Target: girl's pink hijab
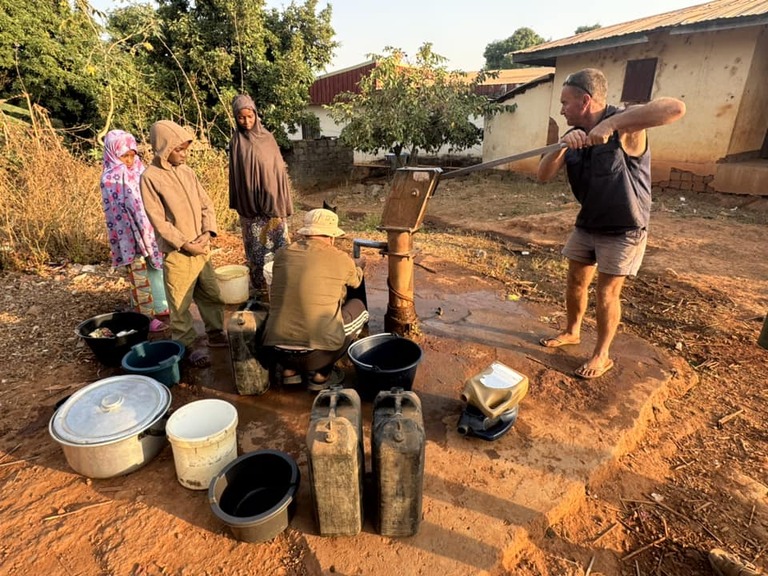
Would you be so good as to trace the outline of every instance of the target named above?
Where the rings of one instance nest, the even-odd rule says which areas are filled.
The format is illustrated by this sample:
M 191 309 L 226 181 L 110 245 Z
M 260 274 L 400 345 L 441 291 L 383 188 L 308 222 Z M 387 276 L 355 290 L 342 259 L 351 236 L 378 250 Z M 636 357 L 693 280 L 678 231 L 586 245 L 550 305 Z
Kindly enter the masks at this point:
M 113 171 L 118 170 L 137 174 L 136 182 L 138 185 L 138 178 L 144 170 L 144 166 L 138 153 L 137 143 L 133 135 L 122 130 L 113 130 L 106 134 L 104 142 L 103 169 L 102 180 L 103 182 L 106 175 L 114 175 Z M 131 150 L 135 151 L 137 154 L 132 168 L 130 170 L 119 158 Z

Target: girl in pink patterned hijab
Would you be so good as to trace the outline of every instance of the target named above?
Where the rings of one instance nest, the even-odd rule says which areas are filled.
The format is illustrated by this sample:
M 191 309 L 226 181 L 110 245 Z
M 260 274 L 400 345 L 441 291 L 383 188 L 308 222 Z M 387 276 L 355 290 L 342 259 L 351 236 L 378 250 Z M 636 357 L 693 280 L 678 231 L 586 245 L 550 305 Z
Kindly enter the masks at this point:
M 163 283 L 162 256 L 158 249 L 154 231 L 145 212 L 140 191 L 140 179 L 144 166 L 138 154 L 136 139 L 131 134 L 121 130 L 112 130 L 105 136 L 101 190 L 112 262 L 115 268 L 126 267 L 131 288 L 131 299 L 138 312 L 151 316 L 167 315 L 168 309 Z M 165 330 L 167 325 L 155 317 L 150 324 L 150 330 L 154 332 Z

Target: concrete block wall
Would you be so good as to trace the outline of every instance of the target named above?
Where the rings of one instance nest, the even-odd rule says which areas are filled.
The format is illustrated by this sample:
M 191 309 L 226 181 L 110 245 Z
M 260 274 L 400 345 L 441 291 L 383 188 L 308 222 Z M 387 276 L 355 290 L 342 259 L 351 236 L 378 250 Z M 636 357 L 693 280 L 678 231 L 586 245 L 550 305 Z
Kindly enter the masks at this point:
M 672 168 L 669 175 L 669 180 L 656 182 L 653 183 L 653 192 L 670 191 L 693 192 L 716 192 L 712 185 L 715 175 L 701 175 L 690 172 Z
M 350 177 L 353 167 L 353 150 L 336 139 L 321 138 L 313 140 L 297 140 L 292 142 L 293 148 L 284 155 L 293 184 L 300 189 L 305 189 L 342 182 Z

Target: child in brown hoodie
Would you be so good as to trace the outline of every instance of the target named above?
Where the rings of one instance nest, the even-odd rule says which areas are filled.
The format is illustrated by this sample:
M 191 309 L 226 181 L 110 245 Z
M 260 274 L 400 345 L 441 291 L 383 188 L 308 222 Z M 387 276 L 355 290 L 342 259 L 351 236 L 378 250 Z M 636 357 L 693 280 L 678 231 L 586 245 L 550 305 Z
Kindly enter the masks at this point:
M 209 239 L 218 235 L 214 207 L 192 169 L 185 164 L 187 150 L 194 138 L 192 133 L 172 121 L 163 120 L 153 124 L 150 130 L 150 139 L 155 155 L 152 163 L 141 176 L 141 193 L 147 215 L 156 233 L 159 248 L 164 254 L 165 284 L 170 314 L 172 336 L 190 349 L 189 362 L 198 367 L 210 366 L 210 357 L 205 346 L 228 346 L 227 339 L 223 329 L 224 306 L 209 255 Z M 189 307 L 194 299 L 206 328 L 207 342 L 199 342 Z

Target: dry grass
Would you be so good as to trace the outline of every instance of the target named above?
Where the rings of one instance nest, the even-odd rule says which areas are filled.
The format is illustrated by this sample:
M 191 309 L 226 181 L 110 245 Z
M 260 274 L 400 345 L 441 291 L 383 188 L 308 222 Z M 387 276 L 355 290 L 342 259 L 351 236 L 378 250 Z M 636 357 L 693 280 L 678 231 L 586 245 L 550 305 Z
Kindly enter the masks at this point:
M 34 270 L 46 265 L 70 262 L 86 264 L 107 261 L 109 254 L 100 189 L 101 163 L 90 161 L 68 148 L 62 135 L 53 128 L 43 110 L 35 107 L 30 123 L 22 122 L 4 114 L 0 114 L 0 269 Z M 228 208 L 226 155 L 222 151 L 202 150 L 196 153 L 191 163 L 215 205 L 220 230 L 234 230 L 237 215 Z

